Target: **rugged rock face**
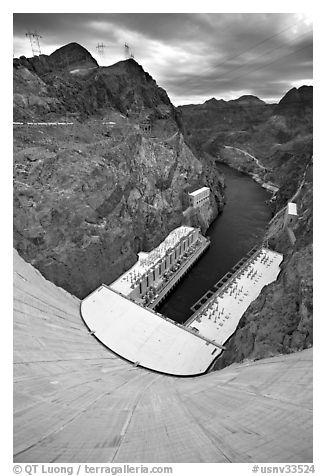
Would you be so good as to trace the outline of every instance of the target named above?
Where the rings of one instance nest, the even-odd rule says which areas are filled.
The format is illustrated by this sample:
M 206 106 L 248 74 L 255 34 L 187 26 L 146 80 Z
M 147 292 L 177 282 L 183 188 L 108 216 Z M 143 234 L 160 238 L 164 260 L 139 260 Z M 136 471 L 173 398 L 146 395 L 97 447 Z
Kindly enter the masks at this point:
M 303 86 L 299 88 L 293 88 L 289 91 L 284 96 L 276 107 L 274 113 L 281 115 L 294 115 L 296 119 L 300 118 L 304 118 L 312 114 L 313 94 L 313 90 L 312 86 Z
M 269 240 L 269 246 L 285 255 L 278 281 L 263 290 L 259 297 L 250 307 L 241 319 L 237 330 L 227 344 L 227 349 L 216 362 L 215 369 L 224 367 L 235 361 L 240 361 L 247 358 L 255 359 L 302 349 L 312 345 L 312 87 L 303 86 L 289 91 L 277 105 L 264 104 L 256 97 L 239 98 L 235 101 L 219 101 L 212 99 L 201 105 L 180 106 L 185 134 L 188 142 L 205 157 L 212 157 L 246 173 L 255 174 L 265 181 L 270 181 L 279 186 L 279 191 L 274 198 L 273 205 L 275 214 L 266 236 Z M 288 230 L 283 227 L 284 208 L 288 201 L 297 202 L 299 218 L 293 229 L 296 239 L 295 245 L 291 244 Z
M 306 158 L 303 169 L 311 158 L 312 142 L 312 86 L 304 86 L 290 90 L 276 105 L 268 104 L 253 96 L 244 96 L 236 100 L 226 102 L 222 100 L 218 101 L 214 99 L 207 101 L 201 105 L 180 106 L 178 109 L 181 114 L 187 140 L 195 149 L 201 153 L 206 152 L 234 168 L 247 173 L 258 174 L 262 180 L 273 181 L 281 187 L 284 175 L 283 164 L 295 161 L 289 169 L 302 164 L 302 159 L 297 159 L 301 149 Z
M 254 96 L 242 96 L 236 100 L 226 101 L 213 98 L 200 105 L 191 105 L 179 106 L 178 110 L 181 114 L 187 140 L 196 150 L 202 152 L 204 151 L 214 156 L 219 155 L 220 151 L 225 145 L 234 146 L 241 148 L 251 137 L 256 127 L 266 122 L 272 113 L 273 106 L 266 104 L 262 101 Z M 249 152 L 251 151 L 245 148 Z
M 223 184 L 215 169 L 206 163 L 202 164 L 185 143 L 178 122 L 178 116 L 165 91 L 158 87 L 153 79 L 133 60 L 128 60 L 106 68 L 101 68 L 93 62 L 88 52 L 78 45 L 72 44 L 58 50 L 48 57 L 37 60 L 24 58 L 14 61 L 14 120 L 25 122 L 29 120 L 40 122 L 69 121 L 74 125 L 56 126 L 19 126 L 14 129 L 14 245 L 22 256 L 38 268 L 46 278 L 81 298 L 103 282 L 109 283 L 134 263 L 140 250 L 148 250 L 157 245 L 174 228 L 183 223 L 199 225 L 205 230 L 223 207 Z M 210 205 L 203 214 L 183 215 L 188 206 L 187 192 L 196 187 L 208 184 L 213 192 Z M 143 133 L 139 123 L 144 119 L 151 123 L 151 134 Z
M 155 132 L 161 137 L 163 132 L 167 136 L 179 130 L 178 115 L 164 90 L 158 86 L 151 76 L 132 58 L 107 67 L 99 67 L 97 63 L 87 51 L 79 45 L 72 43 L 57 50 L 49 56 L 42 55 L 38 57 L 28 59 L 24 57 L 14 60 L 14 121 L 39 120 L 51 121 L 56 119 L 73 117 L 83 121 L 89 118 L 105 119 L 110 109 L 116 110 L 132 119 L 148 119 L 154 121 Z
M 14 58 L 14 68 L 24 67 L 37 74 L 40 76 L 52 72 L 56 73 L 63 70 L 72 71 L 76 69 L 86 69 L 97 68 L 100 66 L 87 50 L 77 43 L 71 43 L 56 50 L 50 55 L 41 55 L 30 58 L 27 58 L 23 56 L 18 59 Z

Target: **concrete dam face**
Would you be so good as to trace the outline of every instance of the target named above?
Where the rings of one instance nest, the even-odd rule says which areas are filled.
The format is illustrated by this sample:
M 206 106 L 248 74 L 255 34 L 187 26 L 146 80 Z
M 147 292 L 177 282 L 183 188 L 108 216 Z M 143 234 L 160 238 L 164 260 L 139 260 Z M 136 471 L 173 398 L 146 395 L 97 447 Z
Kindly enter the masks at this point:
M 113 354 L 92 336 L 80 318 L 80 300 L 43 278 L 39 272 L 14 252 L 14 462 L 141 462 L 145 463 L 160 462 L 206 463 L 211 462 L 312 462 L 312 349 L 253 362 L 232 365 L 222 370 L 197 377 L 183 378 L 168 376 L 137 367 Z

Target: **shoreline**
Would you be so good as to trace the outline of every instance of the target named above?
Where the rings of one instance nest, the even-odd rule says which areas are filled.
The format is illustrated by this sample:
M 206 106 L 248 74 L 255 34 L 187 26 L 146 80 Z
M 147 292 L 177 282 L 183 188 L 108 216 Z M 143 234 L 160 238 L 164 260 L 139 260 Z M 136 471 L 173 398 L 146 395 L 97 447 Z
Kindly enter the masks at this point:
M 219 156 L 218 158 L 214 159 L 219 163 L 227 166 L 250 177 L 263 188 L 267 190 L 272 193 L 271 201 L 273 199 L 276 194 L 279 190 L 278 186 L 270 182 L 266 182 L 260 177 L 258 173 L 252 172 L 245 170 L 241 169 L 241 166 L 237 167 L 225 161 L 222 161 Z

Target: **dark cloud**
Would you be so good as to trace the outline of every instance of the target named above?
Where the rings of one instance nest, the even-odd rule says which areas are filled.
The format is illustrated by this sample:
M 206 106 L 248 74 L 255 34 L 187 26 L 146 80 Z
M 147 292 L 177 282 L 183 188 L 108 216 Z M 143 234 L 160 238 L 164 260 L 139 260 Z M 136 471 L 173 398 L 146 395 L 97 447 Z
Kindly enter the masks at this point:
M 130 44 L 136 59 L 156 80 L 160 86 L 164 87 L 175 104 L 202 102 L 211 97 L 229 99 L 238 97 L 243 94 L 254 94 L 267 101 L 276 101 L 291 87 L 312 81 L 312 26 L 310 20 L 301 14 L 268 13 L 256 14 L 202 14 L 170 13 L 154 14 L 150 13 L 120 14 L 43 14 L 14 14 L 14 51 L 16 56 L 24 55 L 31 56 L 30 48 L 25 33 L 36 28 L 42 36 L 41 41 L 42 52 L 48 54 L 64 44 L 75 41 L 87 48 L 101 64 L 111 64 L 124 58 L 123 45 L 125 41 Z M 107 45 L 105 59 L 98 58 L 96 48 L 97 43 L 102 41 Z

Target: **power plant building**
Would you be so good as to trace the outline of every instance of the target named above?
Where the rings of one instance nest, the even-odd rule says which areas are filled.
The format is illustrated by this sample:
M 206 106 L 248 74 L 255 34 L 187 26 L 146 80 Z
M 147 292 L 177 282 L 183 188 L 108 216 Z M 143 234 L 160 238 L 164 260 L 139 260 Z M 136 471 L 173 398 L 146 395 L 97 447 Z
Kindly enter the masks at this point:
M 197 208 L 201 206 L 209 201 L 210 192 L 210 188 L 208 187 L 203 187 L 199 189 L 192 192 L 188 194 L 189 196 L 189 203 L 191 207 Z
M 201 236 L 198 229 L 186 226 L 180 226 L 171 232 L 166 238 L 158 247 L 147 253 L 143 252 L 138 253 L 138 262 L 109 286 L 109 287 L 139 304 L 148 304 L 160 291 L 183 263 L 187 261 L 196 250 L 203 245 L 203 240 L 208 241 Z

